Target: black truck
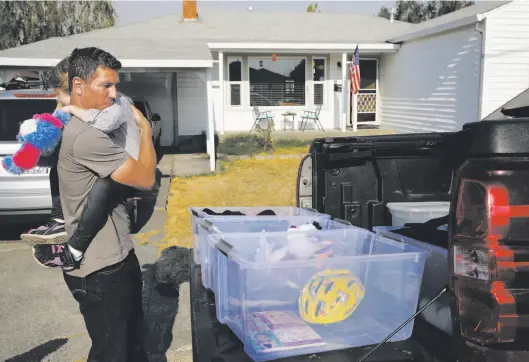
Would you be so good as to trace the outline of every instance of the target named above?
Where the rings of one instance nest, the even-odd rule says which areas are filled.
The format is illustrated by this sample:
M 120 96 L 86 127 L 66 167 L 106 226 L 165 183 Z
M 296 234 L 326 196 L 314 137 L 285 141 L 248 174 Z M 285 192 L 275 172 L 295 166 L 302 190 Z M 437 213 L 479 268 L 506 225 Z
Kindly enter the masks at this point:
M 407 134 L 382 136 L 327 138 L 313 140 L 309 155 L 302 160 L 298 176 L 298 206 L 312 208 L 370 230 L 377 226 L 391 225 L 391 216 L 385 204 L 394 202 L 450 201 L 450 212 L 447 217 L 420 224 L 410 224 L 392 232 L 444 248 L 448 251 L 446 283 L 448 290 L 443 297 L 450 314 L 421 313 L 415 320 L 412 337 L 406 341 L 384 344 L 365 360 L 371 362 L 413 361 L 418 362 L 529 362 L 529 106 L 529 92 L 524 92 L 482 121 L 465 125 L 461 131 L 450 133 Z M 201 285 L 200 268 L 191 263 L 191 294 L 194 362 L 228 362 L 251 361 L 244 352 L 242 344 L 227 327 L 216 321 L 214 299 Z M 283 361 L 357 362 L 375 346 L 287 358 Z M 442 323 L 452 325 L 450 334 L 438 327 Z M 447 230 L 438 227 L 444 223 L 448 224 Z

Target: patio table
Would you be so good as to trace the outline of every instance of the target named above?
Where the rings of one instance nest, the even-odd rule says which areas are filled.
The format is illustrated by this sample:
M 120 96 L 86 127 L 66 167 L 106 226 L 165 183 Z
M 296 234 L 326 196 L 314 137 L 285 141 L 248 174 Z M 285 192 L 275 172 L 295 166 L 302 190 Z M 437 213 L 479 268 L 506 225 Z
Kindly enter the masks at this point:
M 282 115 L 284 118 L 284 131 L 286 131 L 286 125 L 288 118 L 288 117 L 292 117 L 292 125 L 291 130 L 294 131 L 295 129 L 295 117 L 297 114 L 297 113 L 289 111 L 282 113 Z

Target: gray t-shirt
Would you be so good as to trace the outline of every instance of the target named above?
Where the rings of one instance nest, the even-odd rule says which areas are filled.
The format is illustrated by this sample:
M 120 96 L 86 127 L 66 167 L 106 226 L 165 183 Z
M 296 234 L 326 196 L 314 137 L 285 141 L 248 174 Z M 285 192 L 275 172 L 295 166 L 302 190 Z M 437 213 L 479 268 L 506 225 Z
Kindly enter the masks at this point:
M 121 165 L 126 161 L 129 155 L 124 149 L 118 146 L 110 139 L 109 135 L 83 122 L 76 117 L 72 117 L 71 121 L 64 127 L 62 141 L 59 154 L 58 168 L 60 197 L 65 219 L 67 235 L 71 236 L 77 227 L 88 194 L 98 177 L 103 178 L 109 176 Z M 116 207 L 111 214 L 105 226 L 97 235 L 86 252 L 80 268 L 68 274 L 73 276 L 84 277 L 103 268 L 117 263 L 123 260 L 133 248 L 129 217 L 125 202 Z

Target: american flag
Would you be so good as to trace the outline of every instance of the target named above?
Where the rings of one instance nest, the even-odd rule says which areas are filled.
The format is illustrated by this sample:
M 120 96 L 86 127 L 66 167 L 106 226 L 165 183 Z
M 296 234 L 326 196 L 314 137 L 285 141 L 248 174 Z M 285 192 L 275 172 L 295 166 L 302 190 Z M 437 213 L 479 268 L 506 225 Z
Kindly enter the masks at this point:
M 360 88 L 360 68 L 359 61 L 360 61 L 358 45 L 357 44 L 352 60 L 350 64 L 350 69 L 351 86 L 353 94 L 357 94 Z

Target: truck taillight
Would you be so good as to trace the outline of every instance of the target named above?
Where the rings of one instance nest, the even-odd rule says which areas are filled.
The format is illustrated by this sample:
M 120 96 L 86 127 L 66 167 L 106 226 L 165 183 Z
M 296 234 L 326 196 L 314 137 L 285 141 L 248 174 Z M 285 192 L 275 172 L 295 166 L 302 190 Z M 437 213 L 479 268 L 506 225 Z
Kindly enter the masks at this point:
M 502 345 L 510 349 L 529 349 L 526 343 L 529 330 L 529 161 L 522 159 L 468 160 L 458 171 L 458 186 L 454 196 L 454 206 L 451 230 L 451 258 L 452 286 L 454 294 L 454 306 L 455 326 L 465 340 L 483 345 Z

